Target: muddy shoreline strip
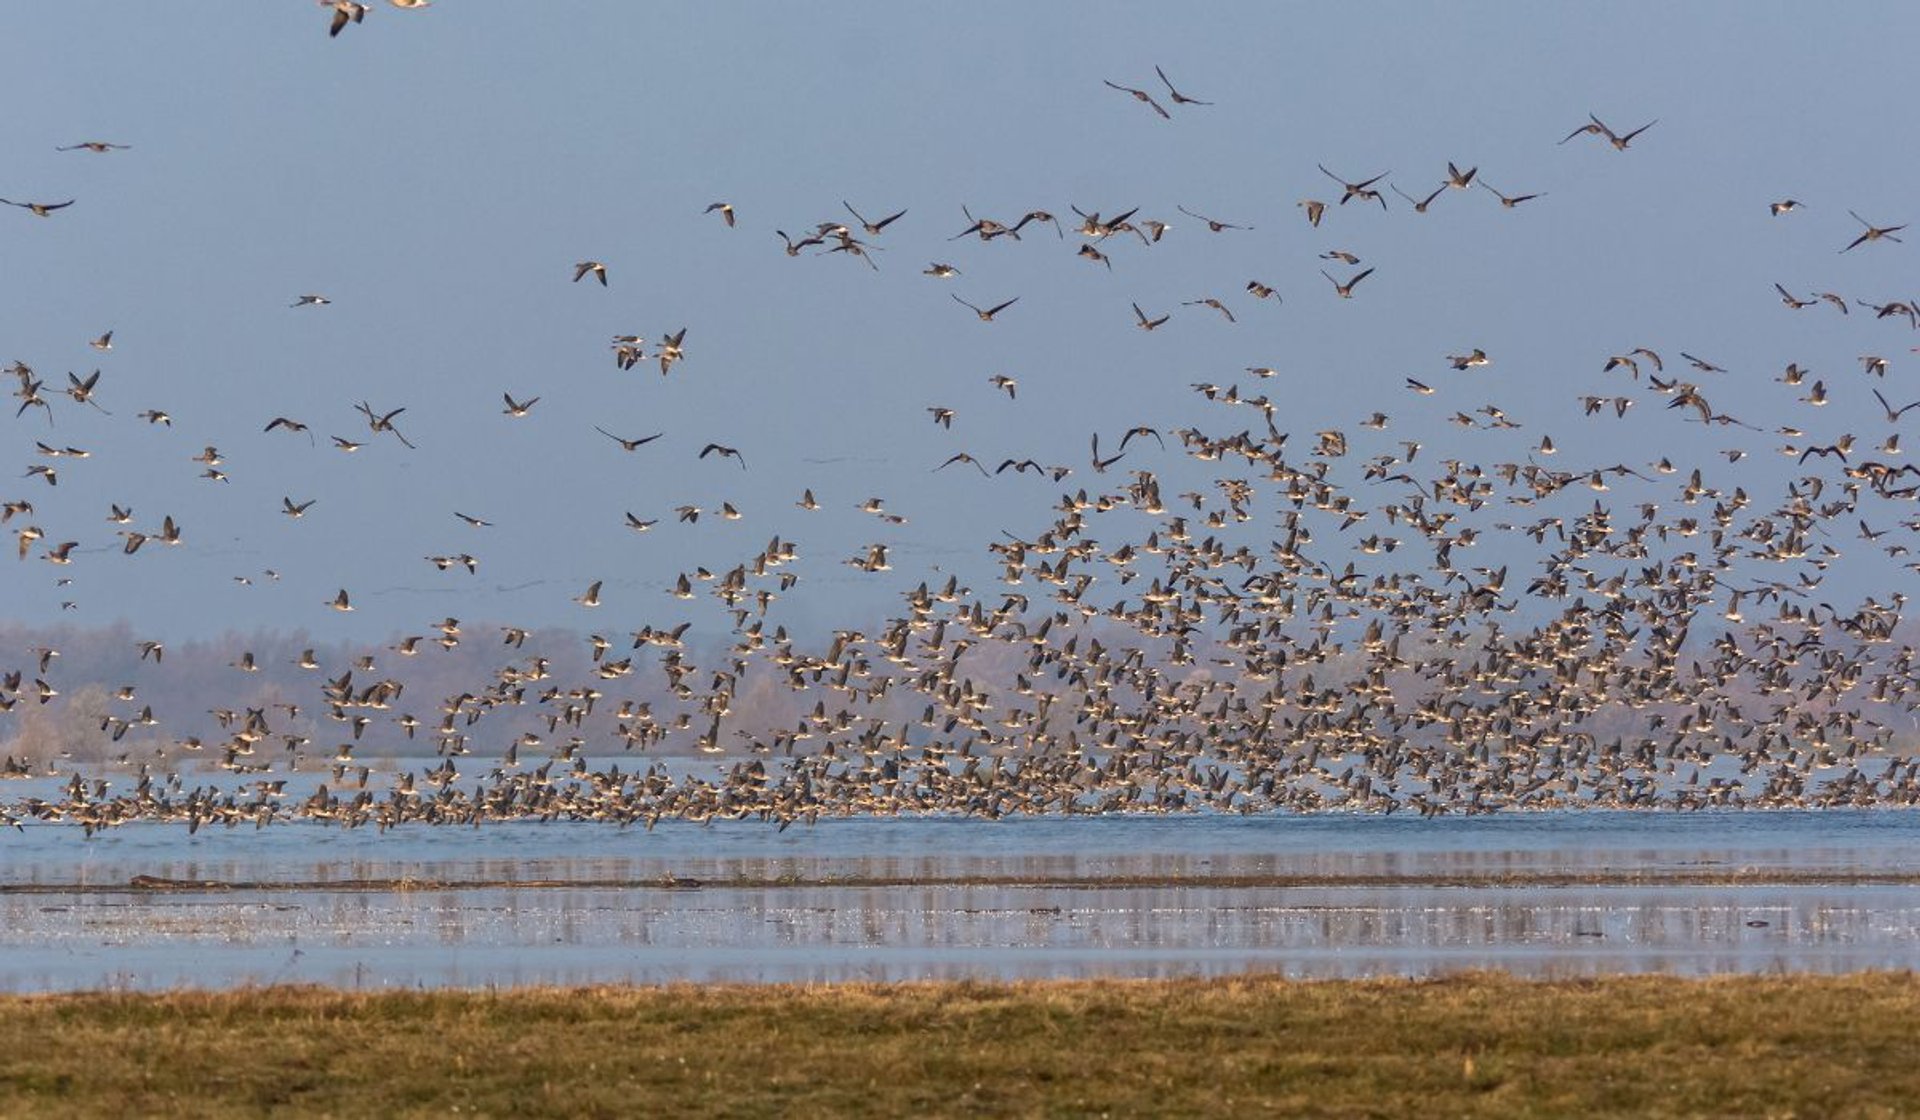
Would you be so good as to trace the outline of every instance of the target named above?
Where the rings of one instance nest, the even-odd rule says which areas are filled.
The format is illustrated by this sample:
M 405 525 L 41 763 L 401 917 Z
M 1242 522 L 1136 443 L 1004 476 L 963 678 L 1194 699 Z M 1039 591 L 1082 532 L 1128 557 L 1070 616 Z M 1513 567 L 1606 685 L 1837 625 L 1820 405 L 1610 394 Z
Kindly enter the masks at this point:
M 1676 888 L 1776 886 L 1920 886 L 1920 871 L 1881 872 L 1753 867 L 1732 869 L 1348 875 L 1332 874 L 1048 876 L 998 875 L 913 877 L 859 875 L 705 879 L 670 875 L 641 878 L 489 878 L 379 877 L 297 880 L 181 879 L 138 874 L 122 882 L 48 882 L 0 884 L 0 895 L 307 892 L 336 893 L 450 892 L 484 890 L 570 890 L 685 891 L 707 889 L 760 890 L 979 888 L 1041 890 L 1133 890 L 1376 889 L 1409 888 L 1493 889 L 1612 887 Z

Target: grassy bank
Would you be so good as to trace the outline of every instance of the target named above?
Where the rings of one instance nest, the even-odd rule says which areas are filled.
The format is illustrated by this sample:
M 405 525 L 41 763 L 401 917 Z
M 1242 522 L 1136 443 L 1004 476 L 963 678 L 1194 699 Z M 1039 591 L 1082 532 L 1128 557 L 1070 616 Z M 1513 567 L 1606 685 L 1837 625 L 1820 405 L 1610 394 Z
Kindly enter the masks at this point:
M 0 1116 L 127 1115 L 170 1116 L 450 1114 L 504 1116 L 1274 1115 L 1902 1115 L 1920 1101 L 1920 983 L 1911 973 L 1842 976 L 1532 982 L 1482 974 L 1441 980 L 1292 983 L 1264 978 L 1205 981 L 540 990 L 487 993 L 346 994 L 309 988 L 230 993 L 0 997 Z

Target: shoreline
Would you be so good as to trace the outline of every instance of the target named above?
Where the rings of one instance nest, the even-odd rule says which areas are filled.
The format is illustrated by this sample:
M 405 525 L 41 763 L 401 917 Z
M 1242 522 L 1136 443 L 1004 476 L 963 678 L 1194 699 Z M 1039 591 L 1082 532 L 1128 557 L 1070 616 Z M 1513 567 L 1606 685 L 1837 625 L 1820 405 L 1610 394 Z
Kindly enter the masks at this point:
M 967 888 L 1023 890 L 1260 889 L 1382 889 L 1405 888 L 1514 889 L 1571 889 L 1587 887 L 1666 888 L 1784 886 L 1803 887 L 1920 886 L 1920 871 L 1882 872 L 1752 866 L 1726 870 L 1614 870 L 1481 873 L 1140 875 L 1085 876 L 975 875 L 934 876 L 834 875 L 700 879 L 671 875 L 636 878 L 473 878 L 383 877 L 297 880 L 188 879 L 139 874 L 118 882 L 64 882 L 0 883 L 0 895 L 80 895 L 175 893 L 257 893 L 290 892 L 344 893 L 453 892 L 475 890 L 606 890 L 629 891 L 884 889 Z

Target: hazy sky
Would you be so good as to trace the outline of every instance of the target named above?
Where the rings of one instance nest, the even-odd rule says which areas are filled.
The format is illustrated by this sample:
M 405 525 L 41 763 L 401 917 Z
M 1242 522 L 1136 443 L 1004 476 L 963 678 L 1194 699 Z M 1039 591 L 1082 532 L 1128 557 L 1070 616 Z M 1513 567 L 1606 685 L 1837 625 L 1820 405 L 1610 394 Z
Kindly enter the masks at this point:
M 1773 448 L 1885 430 L 1870 385 L 1898 403 L 1920 395 L 1906 322 L 1782 307 L 1771 284 L 1882 302 L 1916 297 L 1910 243 L 1837 251 L 1860 231 L 1847 209 L 1885 226 L 1920 217 L 1911 74 L 1920 10 L 1768 4 L 1531 5 L 723 4 L 438 2 L 419 12 L 379 5 L 335 39 L 309 0 L 181 4 L 70 1 L 22 6 L 7 24 L 0 198 L 76 204 L 49 217 L 0 209 L 0 362 L 27 362 L 53 391 L 99 367 L 98 411 L 62 396 L 5 423 L 12 459 L 0 499 L 30 499 L 47 538 L 22 563 L 0 559 L 0 618 L 133 626 L 169 638 L 270 626 L 375 641 L 448 614 L 587 628 L 673 620 L 687 608 L 665 593 L 680 572 L 737 565 L 777 534 L 800 543 L 804 583 L 780 601 L 786 620 L 859 623 L 930 572 L 992 582 L 988 540 L 1042 529 L 1063 491 L 1116 487 L 1130 468 L 1160 472 L 1169 496 L 1221 473 L 1137 439 L 1111 476 L 1091 472 L 1089 436 L 1110 453 L 1132 425 L 1236 432 L 1258 417 L 1205 402 L 1189 386 L 1210 381 L 1270 394 L 1303 457 L 1318 429 L 1342 428 L 1361 457 L 1411 438 L 1482 463 L 1515 459 L 1550 434 L 1566 467 L 1681 458 L 1770 496 L 1794 470 Z M 1603 362 L 1634 345 L 1707 357 L 1729 373 L 1690 374 L 1724 411 L 1808 430 L 1806 441 L 1691 425 Z M 1425 197 L 1453 160 L 1507 193 L 1545 196 L 1506 211 L 1487 190 L 1446 191 L 1427 214 L 1354 202 L 1311 229 L 1295 202 L 1340 197 L 1316 164 Z M 843 254 L 786 256 L 776 235 L 848 218 L 843 199 L 871 218 L 908 210 L 875 241 L 877 271 Z M 1171 222 L 1161 243 L 1109 239 L 1110 270 L 1078 256 L 1070 206 Z M 619 371 L 608 340 L 683 329 L 686 356 L 664 379 L 653 362 Z M 1070 223 L 1066 238 L 1030 225 L 1019 241 L 962 239 L 963 208 L 1009 222 L 1038 207 Z M 109 503 L 131 506 L 141 531 L 174 516 L 186 543 L 121 556 Z M 957 451 L 1073 466 L 1065 482 L 936 466 Z M 1815 414 L 1775 379 L 1789 360 L 1814 369 L 1835 403 Z M 1589 135 L 1558 143 L 1593 112 L 1622 132 L 1657 119 L 1624 153 Z M 1640 395 L 1627 421 L 1583 419 L 1584 393 Z M 1446 418 L 1493 403 L 1525 427 L 1465 433 Z M 1348 301 L 1337 298 L 1320 270 L 1377 269 Z M 388 412 L 417 450 L 368 429 L 359 401 Z M 865 574 L 840 561 L 889 542 L 894 570 Z M 614 619 L 588 618 L 570 600 L 597 578 Z M 1170 105 L 1154 65 L 1214 105 Z M 480 574 L 435 571 L 425 555 L 475 554 Z M 1170 122 L 1102 81 L 1148 89 L 1174 112 Z M 1494 364 L 1462 375 L 1442 358 L 1477 346 Z M 984 305 L 1021 300 L 988 325 L 949 296 Z M 609 286 L 570 280 L 586 259 L 606 262 Z M 854 507 L 874 496 L 909 522 L 890 525 Z M 1135 329 L 1132 303 L 1172 320 L 1151 334 Z M 526 417 L 504 416 L 502 393 L 541 399 Z M 677 524 L 677 505 L 743 514 Z M 1177 206 L 1253 229 L 1212 233 Z M 665 436 L 628 454 L 592 425 L 626 437 Z M 92 139 L 132 146 L 104 154 L 54 149 Z M 80 541 L 67 567 L 38 558 L 63 540 Z M 1885 383 L 1860 372 L 1868 352 L 1891 359 Z M 312 436 L 261 429 L 280 415 L 311 425 Z M 740 449 L 746 464 L 697 454 L 710 441 Z M 719 199 L 737 207 L 737 229 L 702 210 Z M 344 587 L 359 609 L 343 616 L 324 605 Z M 229 482 L 200 477 L 211 444 Z M 1245 293 L 1257 278 L 1285 297 L 1279 305 Z M 624 527 L 624 511 L 660 523 L 643 536 Z M 1409 375 L 1443 388 L 1431 399 L 1406 391 Z M 57 467 L 57 487 L 24 474 L 35 463 Z M 1789 197 L 1806 208 L 1774 219 L 1767 204 Z M 1376 408 L 1391 416 L 1381 433 L 1357 427 Z M 951 431 L 932 425 L 932 405 L 955 409 Z M 961 270 L 945 281 L 921 274 L 935 260 Z M 90 456 L 43 458 L 35 440 Z M 1224 301 L 1239 322 L 1183 300 Z M 987 378 L 1018 377 L 1011 402 Z M 281 500 L 317 501 L 296 521 Z M 825 509 L 794 507 L 809 486 Z

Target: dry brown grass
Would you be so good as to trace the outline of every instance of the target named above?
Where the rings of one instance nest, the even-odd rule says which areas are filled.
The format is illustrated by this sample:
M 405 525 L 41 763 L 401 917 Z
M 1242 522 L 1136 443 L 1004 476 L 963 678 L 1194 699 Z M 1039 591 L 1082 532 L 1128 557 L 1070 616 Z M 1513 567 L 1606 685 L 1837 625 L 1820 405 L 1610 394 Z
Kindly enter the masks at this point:
M 590 989 L 358 994 L 303 988 L 153 995 L 93 994 L 0 998 L 0 1116 L 482 1115 L 487 1116 L 1327 1115 L 1334 1116 L 1896 1116 L 1920 1107 L 1920 984 L 1911 973 L 1831 977 L 1629 978 L 1541 983 L 1482 974 L 1431 981 L 1292 982 L 1262 977 L 1210 980 Z

